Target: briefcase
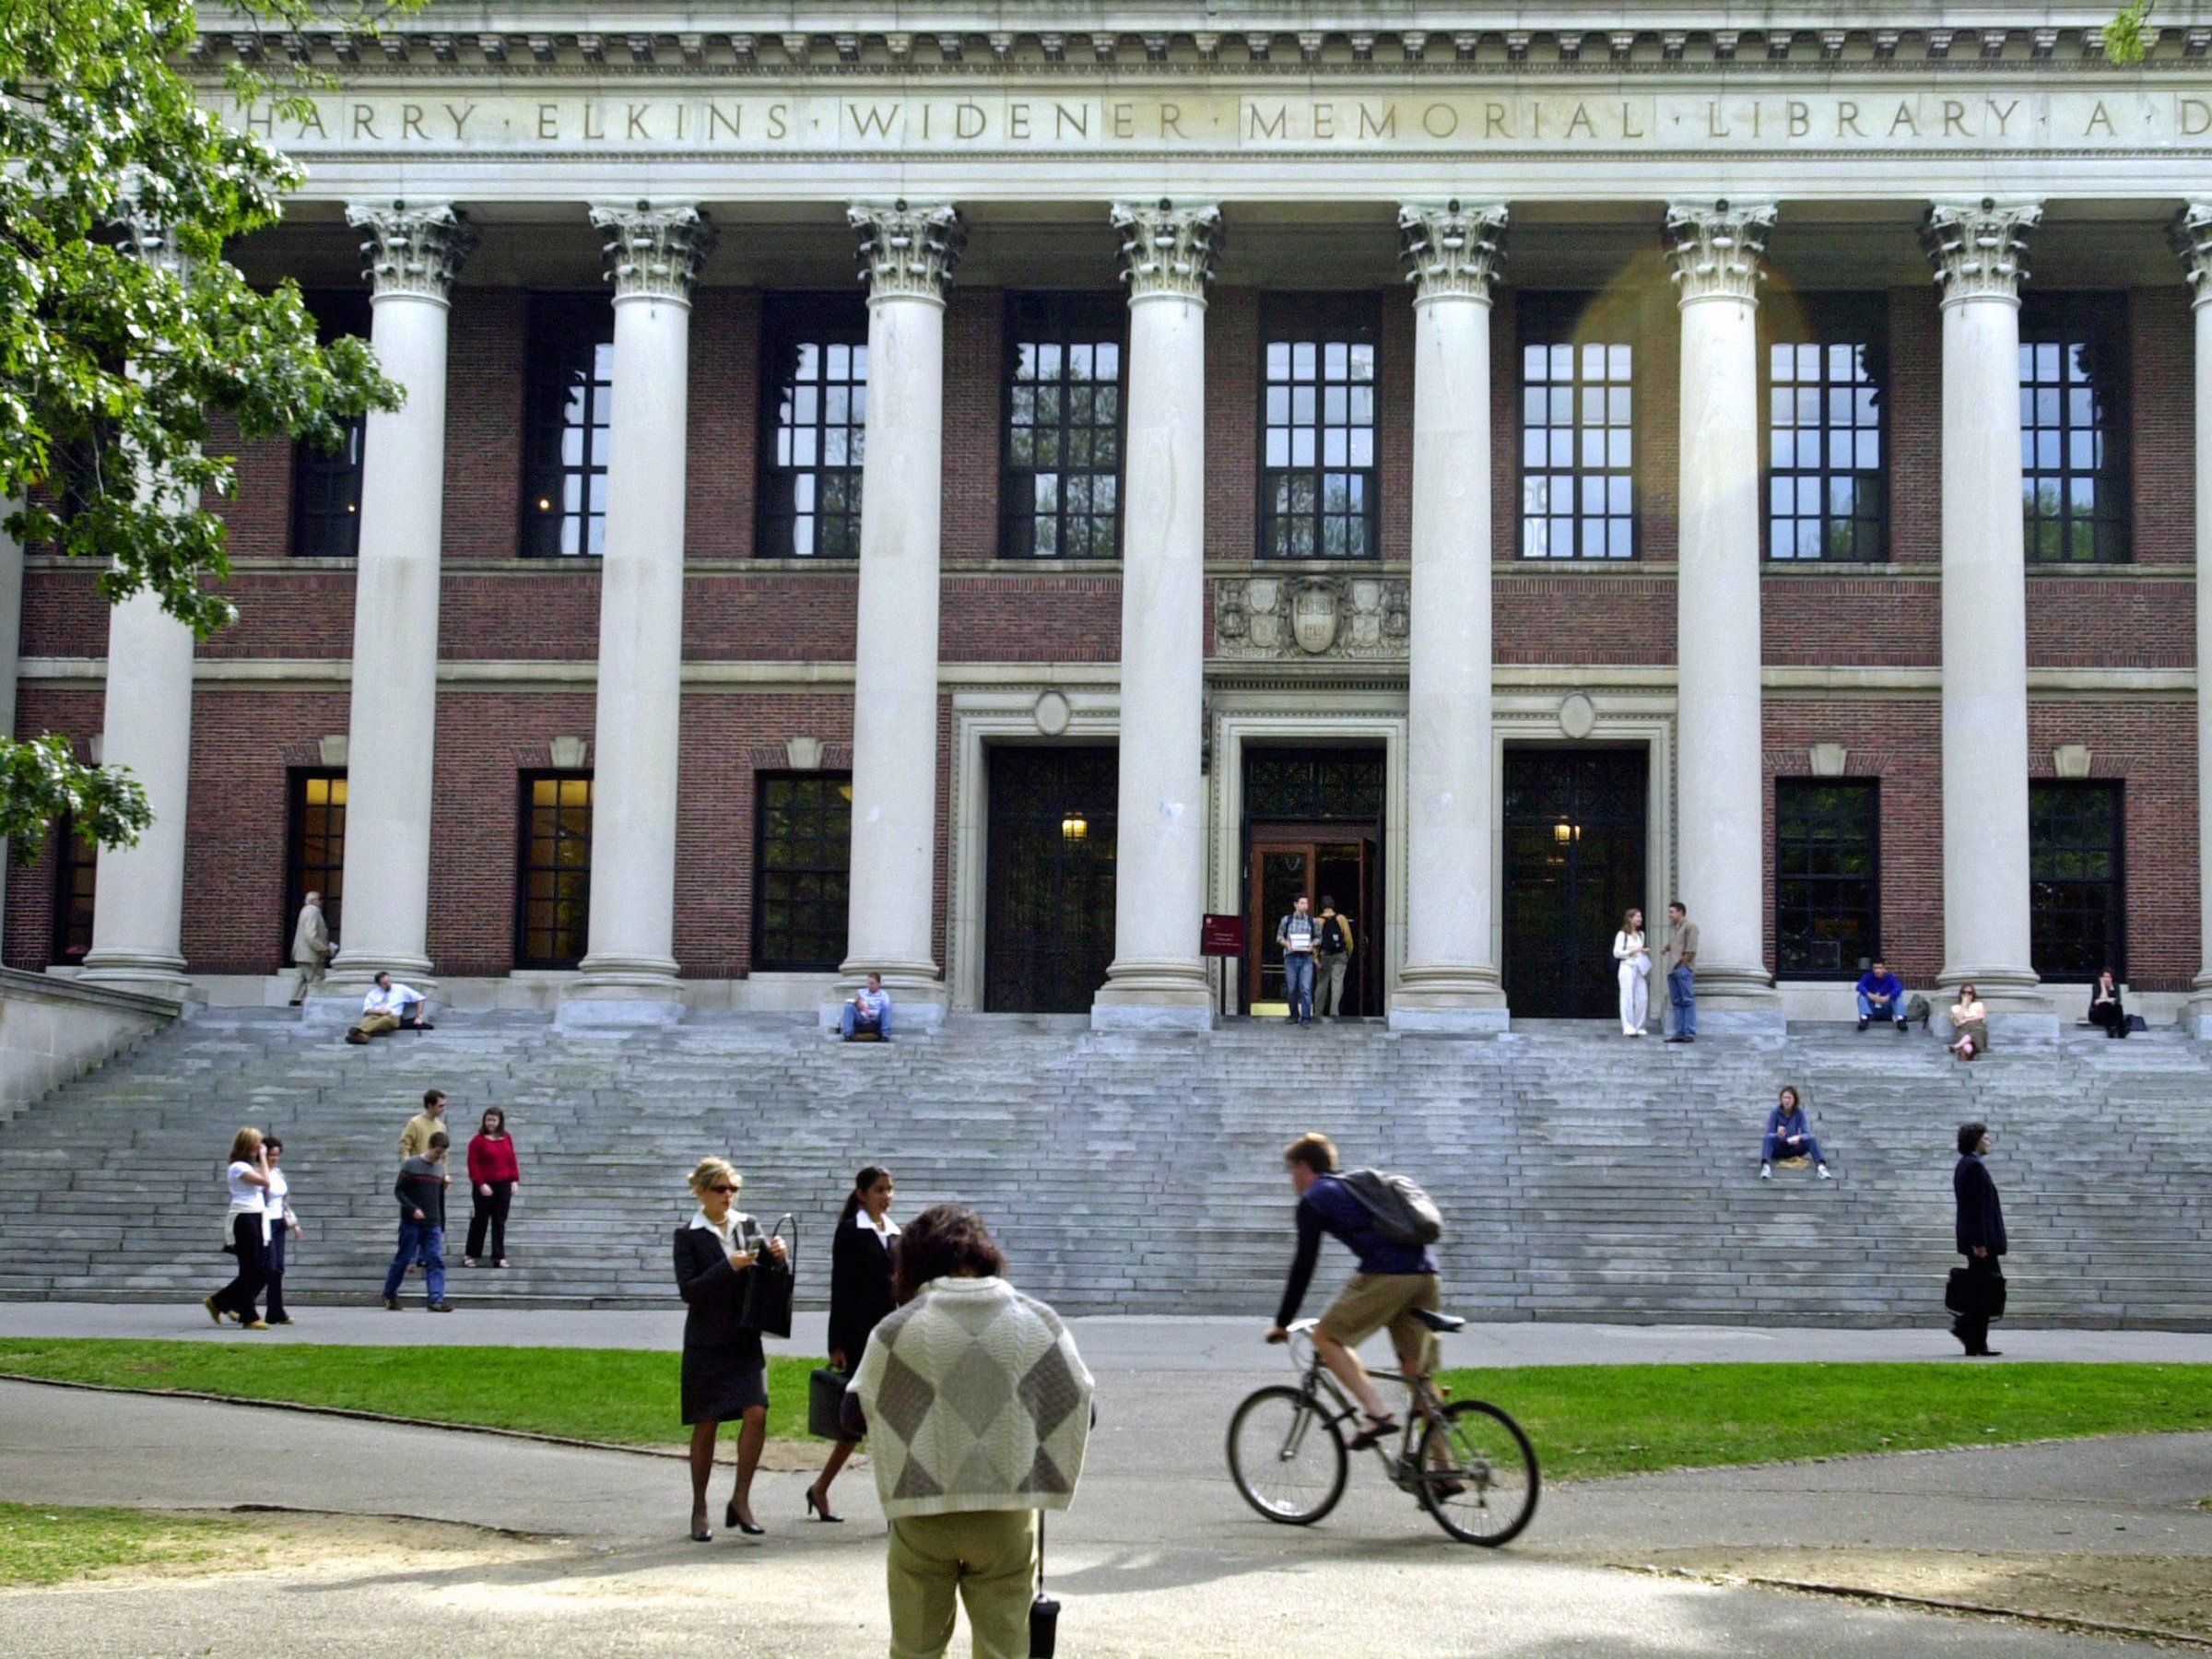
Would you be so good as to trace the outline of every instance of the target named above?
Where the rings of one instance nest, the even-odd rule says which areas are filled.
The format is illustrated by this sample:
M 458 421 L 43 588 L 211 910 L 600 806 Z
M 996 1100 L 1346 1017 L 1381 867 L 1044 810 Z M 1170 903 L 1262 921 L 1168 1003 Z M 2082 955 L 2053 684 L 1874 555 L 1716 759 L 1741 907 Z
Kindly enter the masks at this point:
M 1999 1272 L 1978 1276 L 1963 1266 L 1949 1270 L 1945 1299 L 1946 1309 L 1957 1314 L 1995 1318 L 2003 1315 L 2006 1300 L 2006 1283 Z
M 808 1432 L 812 1437 L 838 1441 L 845 1438 L 841 1421 L 841 1408 L 850 1377 L 830 1366 L 815 1370 L 810 1376 L 808 1407 Z

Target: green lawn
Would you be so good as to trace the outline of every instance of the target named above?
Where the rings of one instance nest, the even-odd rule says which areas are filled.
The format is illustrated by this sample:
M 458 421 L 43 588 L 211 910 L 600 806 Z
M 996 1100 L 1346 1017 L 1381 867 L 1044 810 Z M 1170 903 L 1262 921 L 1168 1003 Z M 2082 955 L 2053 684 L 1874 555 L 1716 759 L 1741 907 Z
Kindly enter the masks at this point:
M 2046 1439 L 2212 1428 L 2212 1365 L 2048 1363 L 1978 1367 L 1954 1361 L 1930 1364 L 1736 1364 L 1500 1369 L 1446 1372 L 1454 1398 L 1485 1398 L 1513 1414 L 1529 1434 L 1547 1475 L 1590 1477 L 1671 1468 Z
M 110 1508 L 78 1508 L 0 1502 L 0 1587 L 46 1586 L 112 1568 L 188 1561 L 206 1558 L 247 1524 L 226 1517 L 182 1517 Z
M 1455 1397 L 1486 1397 L 1514 1414 L 1531 1435 L 1547 1475 L 1567 1477 L 1837 1454 L 2134 1432 L 2212 1429 L 2212 1365 L 2020 1364 L 1979 1368 L 1956 1361 L 1928 1364 L 1661 1365 L 1453 1371 L 1443 1378 Z M 488 1347 L 388 1347 L 96 1340 L 0 1340 L 0 1373 L 353 1408 L 629 1444 L 679 1443 L 677 1356 L 625 1350 Z M 807 1374 L 819 1360 L 782 1357 L 771 1359 L 771 1434 L 803 1438 Z M 1116 1415 L 1111 1392 L 1100 1410 Z
M 623 1444 L 681 1443 L 689 1436 L 679 1421 L 679 1356 L 669 1352 L 494 1347 L 252 1346 L 245 1336 L 235 1343 L 76 1339 L 0 1341 L 0 1372 L 124 1387 L 181 1390 L 228 1396 L 349 1408 L 461 1424 L 497 1427 Z M 821 1360 L 778 1357 L 770 1359 L 771 1434 L 785 1438 L 804 1437 L 808 1374 Z

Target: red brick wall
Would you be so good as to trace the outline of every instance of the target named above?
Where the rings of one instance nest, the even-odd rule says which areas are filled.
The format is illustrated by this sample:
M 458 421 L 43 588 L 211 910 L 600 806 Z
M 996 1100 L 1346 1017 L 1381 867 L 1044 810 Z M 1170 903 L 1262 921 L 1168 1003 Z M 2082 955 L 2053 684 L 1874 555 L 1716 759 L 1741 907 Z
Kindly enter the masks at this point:
M 2129 300 L 2131 455 L 2134 562 L 2144 565 L 2193 566 L 2195 558 L 2194 523 L 2194 338 L 2190 289 L 2178 286 L 2131 290 Z
M 1931 699 L 1870 700 L 1792 698 L 1768 700 L 1763 712 L 1766 778 L 1764 795 L 1764 952 L 1770 969 L 1775 963 L 1775 778 L 1810 775 L 1809 747 L 1818 742 L 1840 742 L 1848 747 L 1847 776 L 1880 781 L 1880 938 L 1888 965 L 1915 990 L 1930 986 L 1943 964 L 1941 704 Z
M 1003 401 L 1004 292 L 996 288 L 965 288 L 955 286 L 948 295 L 945 323 L 944 406 L 941 558 L 946 564 L 994 560 L 999 549 L 1000 427 Z
M 442 553 L 446 559 L 513 559 L 518 553 L 527 331 L 528 295 L 520 289 L 457 288 L 453 293 L 448 344 L 448 385 Z
M 5 961 L 7 966 L 39 971 L 49 965 L 57 869 L 54 842 L 51 835 L 40 857 L 29 865 L 10 868 L 6 881 Z M 26 737 L 52 731 L 71 739 L 80 759 L 88 756 L 90 741 L 102 728 L 102 700 L 100 690 L 25 686 L 18 690 L 16 735 Z
M 851 662 L 855 649 L 858 572 L 853 561 L 826 560 L 803 571 L 755 567 L 742 571 L 693 572 L 685 583 L 685 656 L 691 661 L 751 660 Z
M 946 662 L 1115 662 L 1119 660 L 1122 597 L 1120 578 L 1113 575 L 1035 575 L 1024 572 L 948 581 L 942 586 L 941 659 Z
M 1380 557 L 1387 563 L 1409 561 L 1414 410 L 1416 384 L 1415 323 L 1410 287 L 1395 284 L 1382 290 L 1379 300 L 1380 327 L 1377 369 L 1377 477 Z
M 1938 582 L 1878 574 L 1858 575 L 1842 567 L 1797 571 L 1770 568 L 1761 586 L 1762 659 L 1775 665 L 1935 666 L 1941 661 L 1941 588 Z
M 1888 313 L 1889 377 L 1888 479 L 1889 555 L 1893 563 L 1939 565 L 1941 557 L 1942 328 L 1937 297 L 1931 285 L 1889 290 Z
M 1206 320 L 1206 558 L 1210 561 L 1246 561 L 1254 559 L 1257 542 L 1258 341 L 1260 294 L 1253 289 L 1222 288 L 1212 293 Z
M 748 559 L 755 546 L 759 452 L 759 402 L 761 362 L 760 295 L 752 289 L 700 288 L 694 291 L 689 336 L 689 428 L 687 461 L 686 539 L 688 561 Z
M 288 440 L 265 440 L 241 444 L 235 422 L 226 414 L 211 413 L 206 453 L 235 458 L 236 485 L 229 496 L 208 499 L 206 506 L 226 523 L 229 552 L 232 559 L 282 557 L 289 553 L 293 444 Z

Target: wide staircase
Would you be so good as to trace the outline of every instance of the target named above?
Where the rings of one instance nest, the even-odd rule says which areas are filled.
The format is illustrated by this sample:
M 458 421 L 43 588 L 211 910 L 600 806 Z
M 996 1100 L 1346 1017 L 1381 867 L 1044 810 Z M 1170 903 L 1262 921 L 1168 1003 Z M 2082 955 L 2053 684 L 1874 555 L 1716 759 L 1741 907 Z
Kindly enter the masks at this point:
M 1879 1324 L 1932 1321 L 1952 1253 L 1950 1176 L 1957 1124 L 1989 1121 L 2011 1235 L 2013 1318 L 2084 1326 L 2212 1328 L 2212 1076 L 2204 1051 L 2169 1031 L 2113 1043 L 2094 1033 L 1960 1066 L 1926 1036 L 1813 1027 L 1780 1041 L 1630 1042 L 1598 1026 L 1534 1025 L 1493 1041 L 1398 1038 L 1373 1025 L 1232 1024 L 1205 1038 L 1096 1036 L 1078 1019 L 957 1017 L 940 1032 L 879 1046 L 829 1042 L 795 1018 L 705 1015 L 668 1033 L 565 1038 L 535 1015 L 447 1014 L 437 1030 L 352 1048 L 280 1011 L 215 1010 L 168 1031 L 0 1124 L 0 1297 L 194 1300 L 224 1277 L 222 1156 L 240 1124 L 278 1130 L 309 1241 L 296 1251 L 287 1286 L 300 1302 L 372 1299 L 392 1247 L 396 1135 L 427 1086 L 449 1090 L 457 1156 L 485 1106 L 506 1108 L 523 1155 L 507 1272 L 458 1269 L 468 1200 L 456 1173 L 447 1250 L 461 1303 L 670 1305 L 669 1231 L 692 1214 L 682 1177 L 702 1152 L 728 1154 L 745 1172 L 744 1209 L 798 1218 L 802 1302 L 827 1296 L 828 1230 L 855 1168 L 875 1161 L 896 1171 L 901 1216 L 950 1197 L 981 1206 L 1006 1246 L 1018 1284 L 1071 1312 L 1264 1314 L 1272 1309 L 1290 1249 L 1290 1197 L 1279 1149 L 1299 1130 L 1326 1130 L 1348 1160 L 1411 1172 L 1442 1205 L 1448 1305 L 1483 1318 Z M 1757 1180 L 1757 1138 L 1777 1086 L 1800 1086 L 1840 1180 L 1818 1184 L 1808 1170 Z

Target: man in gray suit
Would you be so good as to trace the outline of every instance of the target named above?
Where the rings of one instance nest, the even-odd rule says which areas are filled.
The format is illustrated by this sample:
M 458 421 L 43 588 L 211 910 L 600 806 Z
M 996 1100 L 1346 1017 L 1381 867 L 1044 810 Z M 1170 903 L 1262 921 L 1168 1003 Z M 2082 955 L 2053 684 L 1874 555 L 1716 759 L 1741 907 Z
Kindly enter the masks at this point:
M 306 892 L 291 944 L 291 959 L 298 972 L 291 1006 L 300 1007 L 312 988 L 323 981 L 333 945 L 318 892 Z

